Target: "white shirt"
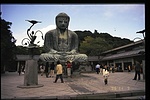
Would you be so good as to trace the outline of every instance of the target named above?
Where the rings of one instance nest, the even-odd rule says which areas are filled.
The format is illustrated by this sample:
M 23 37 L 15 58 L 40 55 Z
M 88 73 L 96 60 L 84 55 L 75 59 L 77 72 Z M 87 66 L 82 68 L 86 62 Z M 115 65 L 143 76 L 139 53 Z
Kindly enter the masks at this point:
M 105 78 L 109 77 L 109 72 L 107 70 L 103 72 L 103 77 Z
M 100 65 L 98 64 L 97 63 L 96 68 L 100 68 Z

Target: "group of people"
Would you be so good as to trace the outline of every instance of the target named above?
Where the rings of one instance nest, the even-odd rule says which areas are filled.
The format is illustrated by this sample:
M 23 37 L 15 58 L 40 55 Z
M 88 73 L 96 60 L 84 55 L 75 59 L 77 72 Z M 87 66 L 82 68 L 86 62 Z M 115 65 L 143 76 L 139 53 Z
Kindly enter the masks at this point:
M 54 82 L 55 84 L 57 81 L 59 77 L 61 79 L 61 83 L 65 82 L 63 80 L 63 79 L 62 75 L 64 71 L 63 69 L 64 69 L 61 63 L 59 62 L 61 61 L 57 61 L 57 62 L 56 66 L 53 61 L 50 65 L 49 62 L 46 62 L 45 67 L 44 64 L 41 64 L 40 66 L 41 76 L 43 76 L 44 72 L 47 78 L 50 77 L 54 77 L 54 73 L 56 69 L 56 78 Z M 71 73 L 72 63 L 69 61 L 67 61 L 66 64 L 67 72 L 67 76 L 70 77 L 71 77 Z M 50 68 L 50 72 L 49 70 Z
M 42 77 L 45 72 L 46 78 L 50 77 L 54 77 L 54 72 L 56 69 L 56 78 L 54 82 L 55 84 L 57 81 L 59 77 L 61 79 L 61 83 L 64 83 L 62 75 L 63 71 L 63 67 L 61 63 L 59 62 L 61 61 L 57 61 L 57 62 L 56 66 L 53 61 L 50 65 L 49 62 L 46 62 L 45 66 L 44 64 L 42 64 L 40 65 L 40 69 L 41 75 Z M 50 68 L 50 73 L 49 71 Z M 55 69 L 55 67 L 56 67 L 56 68 Z
M 105 85 L 108 83 L 108 79 L 109 75 L 108 67 L 105 65 L 104 67 L 98 63 L 97 64 L 95 67 L 96 71 L 97 74 L 102 73 L 103 77 L 104 77 L 104 81 Z M 136 60 L 135 65 L 135 74 L 133 80 L 138 80 L 136 79 L 140 80 L 141 79 L 140 75 L 142 67 L 141 66 L 138 60 L 137 62 Z M 130 72 L 131 68 L 130 70 L 130 66 L 127 67 L 129 67 L 128 72 Z M 138 78 L 137 79 L 137 77 L 138 77 Z
M 104 79 L 105 86 L 107 84 L 108 84 L 109 71 L 108 70 L 106 65 L 104 66 L 103 66 L 98 63 L 95 67 L 96 69 L 96 73 L 99 74 L 99 73 L 103 75 Z
M 49 61 L 48 63 L 47 61 L 45 66 L 43 63 L 40 65 L 40 69 L 41 75 L 42 77 L 45 72 L 47 78 L 50 77 L 54 77 L 54 73 L 55 65 L 53 61 L 49 66 Z M 49 69 L 50 67 L 50 71 L 49 73 Z
M 56 70 L 56 78 L 54 82 L 55 84 L 59 78 L 61 79 L 61 83 L 64 83 L 62 75 L 63 71 L 63 67 L 61 63 L 59 62 L 61 61 L 57 61 Z M 71 69 L 72 65 L 70 61 L 67 61 L 67 66 L 66 64 L 67 69 L 67 73 L 68 77 L 71 77 Z
M 95 67 L 97 75 L 98 74 L 103 74 L 104 69 L 105 70 L 109 71 L 109 67 L 108 69 L 107 65 L 100 65 L 98 62 Z

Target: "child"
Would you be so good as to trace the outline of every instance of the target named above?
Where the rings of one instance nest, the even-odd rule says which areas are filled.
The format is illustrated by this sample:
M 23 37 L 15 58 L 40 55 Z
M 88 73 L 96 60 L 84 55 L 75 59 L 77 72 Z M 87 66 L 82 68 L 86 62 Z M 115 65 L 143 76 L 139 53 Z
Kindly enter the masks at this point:
M 104 80 L 105 86 L 108 82 L 109 72 L 105 69 L 105 71 L 103 73 Z

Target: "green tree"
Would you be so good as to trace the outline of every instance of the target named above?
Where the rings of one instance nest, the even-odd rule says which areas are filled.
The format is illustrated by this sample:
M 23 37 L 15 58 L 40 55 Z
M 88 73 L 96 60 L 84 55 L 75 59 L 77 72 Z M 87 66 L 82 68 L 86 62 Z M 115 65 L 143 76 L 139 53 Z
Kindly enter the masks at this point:
M 92 36 L 92 32 L 88 31 L 84 30 L 86 31 L 76 31 L 74 32 L 78 35 L 79 41 L 79 42 L 83 41 L 86 36 Z
M 85 40 L 80 43 L 80 48 L 79 48 L 81 53 L 84 53 L 88 55 L 89 56 L 96 56 L 97 54 L 97 56 L 101 54 L 103 52 L 107 50 L 112 49 L 112 46 L 109 44 L 108 43 L 106 40 L 100 37 L 94 38 L 90 36 L 85 37 Z
M 92 49 L 90 46 L 91 46 L 91 42 L 94 41 L 94 38 L 90 37 L 92 36 L 88 36 L 83 39 L 85 40 L 81 42 L 80 45 L 79 49 L 80 53 L 90 54 Z
M 0 18 L 1 22 L 1 26 L 0 24 L 1 30 L 1 73 L 4 72 L 4 67 L 5 67 L 7 71 L 8 69 L 11 70 L 11 68 L 15 67 L 13 66 L 15 63 L 15 50 L 16 46 L 15 44 L 16 40 L 15 39 L 12 35 L 12 33 L 10 29 L 12 27 L 9 27 L 13 24 L 11 22 L 5 21 L 6 20 Z

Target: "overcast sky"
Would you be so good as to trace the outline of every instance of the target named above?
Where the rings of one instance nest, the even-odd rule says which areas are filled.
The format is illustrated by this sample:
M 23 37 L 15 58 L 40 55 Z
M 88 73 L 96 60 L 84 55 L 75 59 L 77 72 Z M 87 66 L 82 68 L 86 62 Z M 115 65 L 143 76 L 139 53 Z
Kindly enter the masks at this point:
M 65 12 L 69 15 L 71 19 L 69 25 L 69 29 L 73 31 L 82 30 L 80 31 L 88 30 L 92 32 L 94 32 L 94 30 L 96 30 L 100 33 L 108 33 L 113 36 L 124 38 L 126 38 L 132 40 L 137 37 L 139 37 L 143 39 L 143 35 L 142 34 L 138 34 L 135 32 L 145 29 L 145 4 L 46 4 L 1 4 L 1 11 L 2 13 L 1 18 L 6 20 L 7 21 L 12 22 L 12 24 L 11 28 L 12 34 L 15 38 L 17 40 L 16 45 L 22 45 L 21 42 L 24 38 L 28 38 L 26 31 L 31 25 L 32 24 L 24 20 L 35 20 L 40 21 L 43 23 L 39 23 L 33 26 L 33 31 L 40 30 L 43 32 L 44 36 L 47 31 L 55 28 L 55 16 L 61 12 Z M 43 45 L 44 41 L 40 38 L 41 34 L 37 33 L 38 37 L 35 43 L 40 40 L 40 41 L 39 45 Z

